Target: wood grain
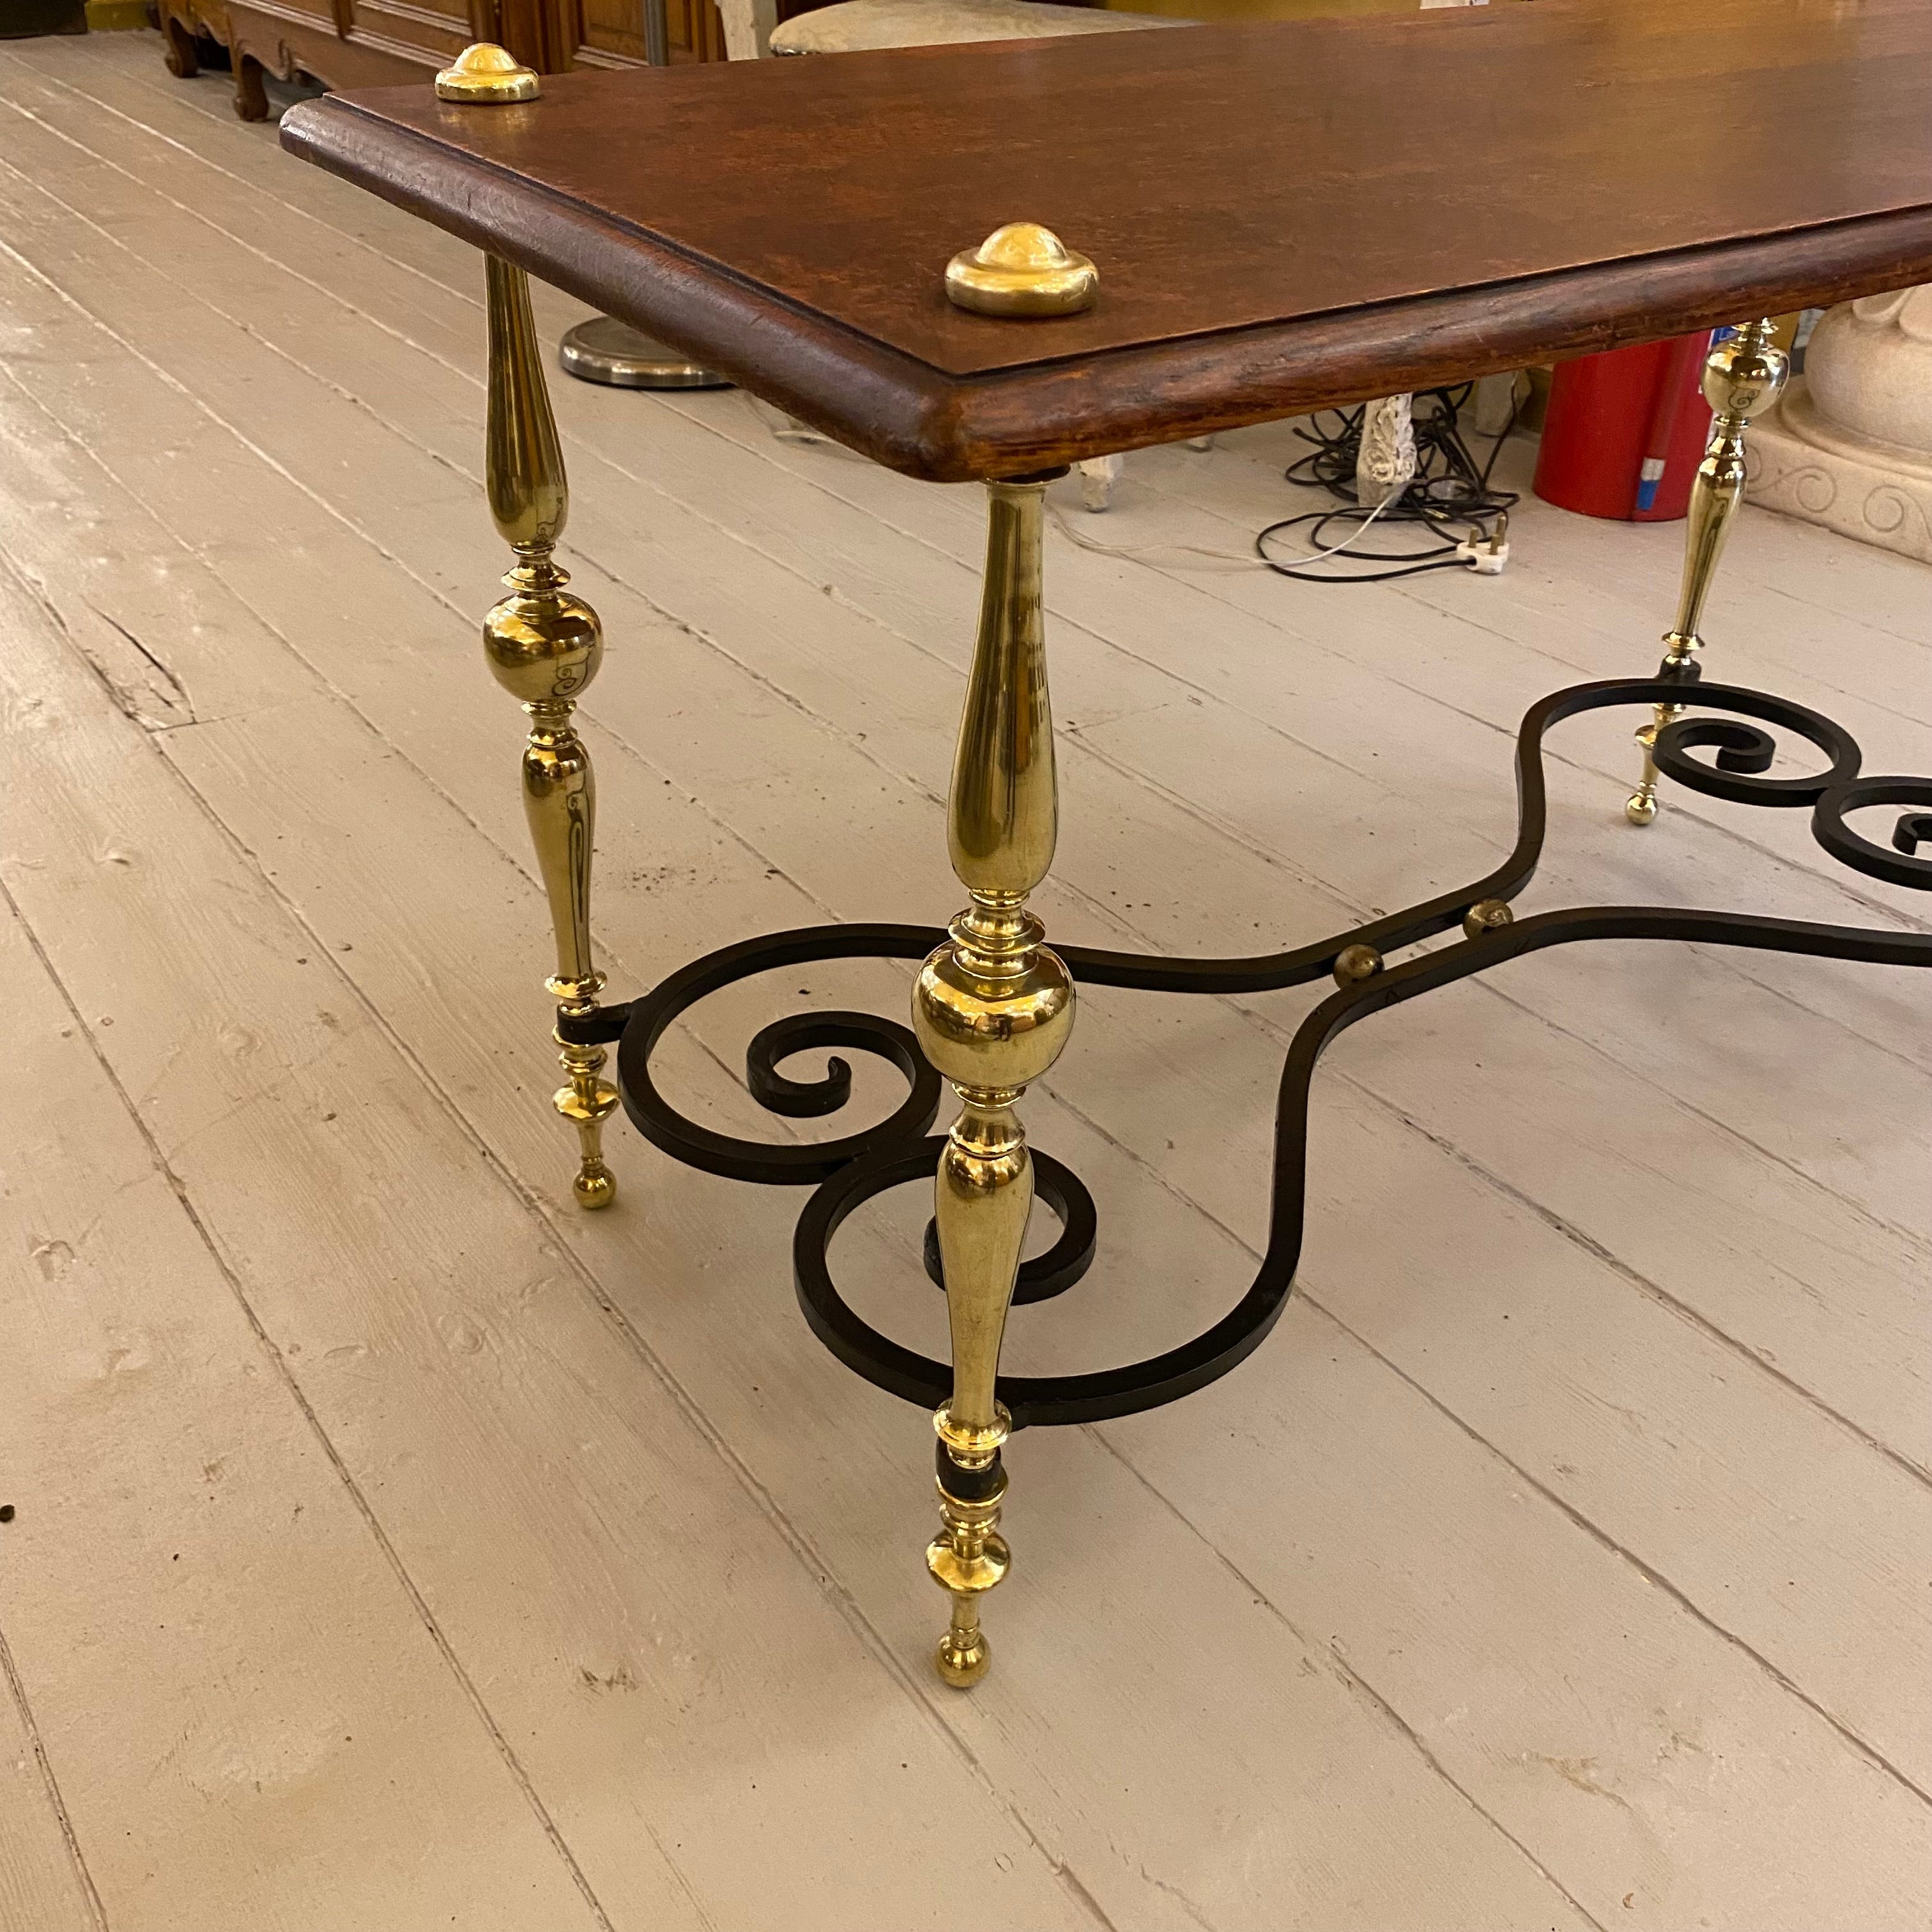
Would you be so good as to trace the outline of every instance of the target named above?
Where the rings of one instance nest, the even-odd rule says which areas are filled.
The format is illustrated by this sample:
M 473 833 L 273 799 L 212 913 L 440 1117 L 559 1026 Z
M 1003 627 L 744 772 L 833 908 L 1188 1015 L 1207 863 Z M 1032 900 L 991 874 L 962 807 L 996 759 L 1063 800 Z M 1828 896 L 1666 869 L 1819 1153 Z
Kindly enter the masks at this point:
M 862 452 L 916 475 L 946 478 L 1017 470 L 1757 314 L 1910 284 L 1932 274 L 1932 19 L 1910 0 L 1827 10 L 1801 0 L 1511 2 L 1474 16 L 1455 10 L 986 46 L 921 48 L 677 73 L 560 78 L 538 102 L 500 109 L 452 105 L 416 87 L 304 104 L 284 119 L 292 150 L 667 338 Z M 967 316 L 945 302 L 940 272 L 952 252 L 1018 217 L 1045 220 L 1101 265 L 1102 297 L 1090 314 L 1042 322 Z M 1481 166 L 1463 165 L 1469 128 L 1484 129 Z

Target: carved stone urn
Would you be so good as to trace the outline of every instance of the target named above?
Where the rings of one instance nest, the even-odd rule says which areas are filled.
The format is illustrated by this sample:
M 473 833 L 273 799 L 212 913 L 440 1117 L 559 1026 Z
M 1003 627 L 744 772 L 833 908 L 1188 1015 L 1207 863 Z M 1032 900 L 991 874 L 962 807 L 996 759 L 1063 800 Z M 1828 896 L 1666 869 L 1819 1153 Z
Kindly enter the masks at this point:
M 1820 320 L 1806 351 L 1804 374 L 1794 380 L 1773 413 L 1753 424 L 1747 451 L 1748 493 L 1753 501 L 1905 555 L 1932 562 L 1932 284 L 1838 305 Z

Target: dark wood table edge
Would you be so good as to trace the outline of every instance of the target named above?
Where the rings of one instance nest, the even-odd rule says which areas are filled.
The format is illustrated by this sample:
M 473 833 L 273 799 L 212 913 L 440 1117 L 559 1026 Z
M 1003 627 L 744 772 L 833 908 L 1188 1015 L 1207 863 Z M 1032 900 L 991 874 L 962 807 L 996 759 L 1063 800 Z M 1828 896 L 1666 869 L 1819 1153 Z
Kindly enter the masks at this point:
M 288 151 L 662 338 L 859 452 L 915 478 L 950 482 L 1021 475 L 1080 460 L 1792 309 L 1822 305 L 1932 280 L 1932 205 L 1280 322 L 1153 343 L 957 378 L 554 190 L 538 199 L 517 176 L 362 109 L 354 100 L 333 96 L 290 109 L 280 127 Z M 1004 325 L 1044 333 L 1051 321 Z M 416 149 L 420 169 L 399 161 Z

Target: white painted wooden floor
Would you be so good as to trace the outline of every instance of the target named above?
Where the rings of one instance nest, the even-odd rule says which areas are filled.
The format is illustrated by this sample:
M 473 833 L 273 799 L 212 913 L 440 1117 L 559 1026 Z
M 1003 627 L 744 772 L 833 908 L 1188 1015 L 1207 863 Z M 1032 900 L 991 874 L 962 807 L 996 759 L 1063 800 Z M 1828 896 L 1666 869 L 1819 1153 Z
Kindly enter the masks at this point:
M 172 82 L 146 35 L 8 44 L 0 50 L 0 722 L 4 722 L 4 1346 L 0 1347 L 0 1920 L 8 1932 L 464 1932 L 961 1927 L 1120 1932 L 1880 1931 L 1932 1917 L 1932 989 L 1903 970 L 1610 946 L 1522 962 L 1381 1018 L 1332 1054 L 1319 1089 L 1301 1291 L 1264 1350 L 1214 1389 L 1155 1415 L 1022 1438 L 1011 1456 L 1012 1581 L 992 1600 L 994 1675 L 969 1697 L 928 1673 L 942 1606 L 920 1550 L 934 1526 L 926 1420 L 838 1369 L 808 1338 L 790 1300 L 787 1238 L 800 1199 L 674 1167 L 627 1130 L 613 1135 L 622 1192 L 609 1214 L 570 1204 L 568 1138 L 547 1110 L 546 939 L 514 778 L 520 720 L 485 677 L 475 628 L 505 562 L 482 508 L 477 260 L 462 247 L 285 157 L 215 78 Z M 975 599 L 979 510 L 969 492 L 778 442 L 742 395 L 667 401 L 558 381 L 575 488 L 571 567 L 612 645 L 586 734 L 602 762 L 596 922 L 615 992 L 640 988 L 694 952 L 766 928 L 832 917 L 940 920 L 958 890 L 945 868 L 942 796 Z M 1558 683 L 1648 670 L 1669 612 L 1679 533 L 1570 518 L 1526 503 L 1498 579 L 1324 591 L 1195 560 L 1103 559 L 1052 539 L 1052 651 L 1064 780 L 1050 929 L 1065 939 L 1202 952 L 1290 943 L 1478 875 L 1512 828 L 1508 736 L 1527 702 Z M 1087 993 L 1075 1042 L 1028 1105 L 1036 1137 L 1094 1185 L 1104 1218 L 1094 1274 L 1016 1321 L 1016 1367 L 1100 1366 L 1204 1325 L 1252 1271 L 1264 1209 L 1273 1084 L 1286 1035 L 1315 994 L 1240 1002 Z M 1932 771 L 1932 578 L 1922 568 L 1747 510 L 1708 629 L 1712 670 L 1826 709 L 1881 770 Z M 1674 798 L 1640 836 L 1622 824 L 1628 719 L 1565 728 L 1548 870 L 1526 904 L 1652 898 L 1925 928 L 1909 896 L 1836 873 L 1801 815 Z M 1240 548 L 1293 506 L 1282 428 L 1135 458 L 1108 541 Z M 730 1071 L 750 1030 L 778 1011 L 876 998 L 897 1012 L 904 976 L 885 967 L 808 970 L 712 1003 L 666 1049 L 677 1092 L 718 1120 L 776 1132 Z M 940 1343 L 939 1298 L 920 1284 L 921 1202 L 879 1204 L 838 1249 L 854 1300 L 910 1342 Z

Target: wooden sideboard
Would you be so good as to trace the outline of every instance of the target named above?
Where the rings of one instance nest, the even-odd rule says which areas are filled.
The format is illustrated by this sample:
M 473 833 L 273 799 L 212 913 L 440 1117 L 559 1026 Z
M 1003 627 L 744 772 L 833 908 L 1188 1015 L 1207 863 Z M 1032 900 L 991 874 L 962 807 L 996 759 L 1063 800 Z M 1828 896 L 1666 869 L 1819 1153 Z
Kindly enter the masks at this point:
M 183 78 L 196 74 L 214 44 L 227 50 L 234 74 L 236 112 L 245 121 L 266 118 L 266 74 L 290 81 L 305 76 L 331 88 L 406 83 L 446 64 L 472 40 L 494 40 L 542 72 L 563 72 L 574 67 L 618 68 L 646 64 L 644 0 L 156 0 L 170 71 Z M 716 0 L 666 0 L 668 46 L 674 64 L 725 58 L 724 26 Z

